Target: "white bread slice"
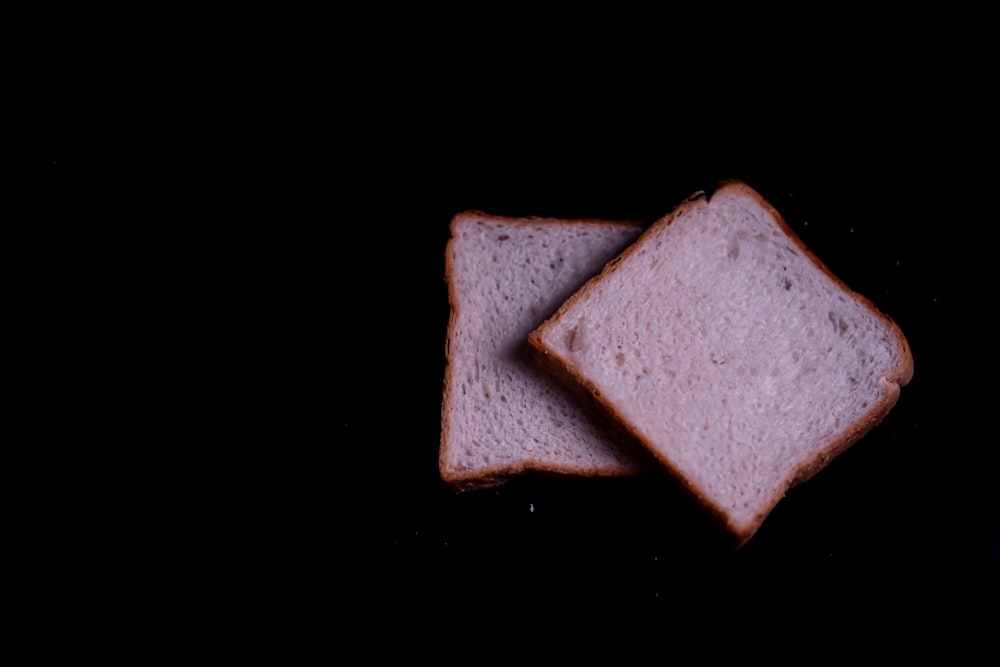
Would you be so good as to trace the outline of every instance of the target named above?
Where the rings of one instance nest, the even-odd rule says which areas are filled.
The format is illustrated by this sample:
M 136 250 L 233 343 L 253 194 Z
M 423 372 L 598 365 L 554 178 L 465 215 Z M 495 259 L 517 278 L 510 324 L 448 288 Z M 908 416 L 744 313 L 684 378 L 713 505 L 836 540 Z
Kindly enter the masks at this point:
M 628 222 L 503 217 L 468 210 L 453 216 L 446 252 L 446 278 L 451 309 L 447 332 L 439 467 L 441 478 L 458 491 L 491 486 L 528 471 L 584 476 L 628 476 L 642 473 L 643 451 L 632 443 L 631 455 L 601 421 L 603 417 L 594 405 L 579 402 L 568 390 L 531 362 L 526 336 L 579 287 L 639 236 L 645 226 Z
M 883 419 L 914 372 L 908 342 L 896 324 L 832 274 L 789 228 L 778 211 L 746 184 L 729 179 L 709 195 L 696 193 L 655 224 L 530 335 L 530 343 L 542 364 L 582 385 L 725 525 L 742 547 L 790 487 L 809 478 Z

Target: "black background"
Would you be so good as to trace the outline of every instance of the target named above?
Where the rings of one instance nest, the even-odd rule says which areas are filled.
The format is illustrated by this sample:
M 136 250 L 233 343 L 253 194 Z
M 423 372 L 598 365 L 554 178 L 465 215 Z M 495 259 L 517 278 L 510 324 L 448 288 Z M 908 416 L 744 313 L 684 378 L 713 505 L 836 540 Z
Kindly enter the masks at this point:
M 28 370 L 14 406 L 32 425 L 12 465 L 11 519 L 26 529 L 25 554 L 45 574 L 32 578 L 67 619 L 90 616 L 96 603 L 111 605 L 114 626 L 139 637 L 218 638 L 247 647 L 277 634 L 322 642 L 345 614 L 362 627 L 415 628 L 431 614 L 441 625 L 421 643 L 499 612 L 530 636 L 567 614 L 608 621 L 628 616 L 669 619 L 658 632 L 836 617 L 876 633 L 883 618 L 936 622 L 947 609 L 982 609 L 993 620 L 1000 547 L 991 420 L 990 253 L 996 141 L 987 98 L 916 40 L 889 57 L 864 30 L 841 42 L 815 43 L 815 26 L 743 42 L 719 59 L 717 32 L 684 44 L 638 25 L 479 24 L 474 28 L 413 32 L 401 16 L 392 30 L 362 29 L 367 39 L 348 41 L 357 22 L 314 34 L 296 21 L 283 40 L 207 35 L 98 47 L 85 40 L 44 56 L 51 74 L 23 95 L 28 151 L 16 154 L 12 244 L 12 298 L 24 314 L 11 322 Z M 815 478 L 788 493 L 748 545 L 732 553 L 688 499 L 664 482 L 521 479 L 492 490 L 455 495 L 436 473 L 448 304 L 443 254 L 451 215 L 471 207 L 495 214 L 656 220 L 689 195 L 727 178 L 741 178 L 777 206 L 791 227 L 829 268 L 898 323 L 912 346 L 916 374 L 885 421 Z M 969 71 L 978 53 L 953 55 Z

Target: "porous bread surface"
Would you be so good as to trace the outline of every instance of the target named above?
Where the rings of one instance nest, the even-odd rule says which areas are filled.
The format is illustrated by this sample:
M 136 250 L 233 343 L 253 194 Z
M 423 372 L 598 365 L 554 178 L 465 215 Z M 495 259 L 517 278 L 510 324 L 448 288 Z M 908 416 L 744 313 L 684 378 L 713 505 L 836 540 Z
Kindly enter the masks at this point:
M 771 206 L 742 183 L 728 183 L 708 197 L 693 198 L 656 224 L 607 271 L 586 286 L 532 336 L 532 344 L 560 362 L 739 535 L 751 536 L 788 487 L 810 476 L 884 417 L 913 371 L 908 345 L 896 325 L 832 275 L 801 243 Z
M 638 472 L 634 461 L 595 419 L 594 415 L 528 358 L 527 336 L 571 294 L 639 236 L 643 228 L 639 224 L 602 221 L 502 217 L 467 211 L 454 217 L 445 259 L 451 309 L 447 337 L 447 354 L 439 467 L 443 479 L 463 489 L 492 485 L 528 469 L 584 475 L 626 475 Z

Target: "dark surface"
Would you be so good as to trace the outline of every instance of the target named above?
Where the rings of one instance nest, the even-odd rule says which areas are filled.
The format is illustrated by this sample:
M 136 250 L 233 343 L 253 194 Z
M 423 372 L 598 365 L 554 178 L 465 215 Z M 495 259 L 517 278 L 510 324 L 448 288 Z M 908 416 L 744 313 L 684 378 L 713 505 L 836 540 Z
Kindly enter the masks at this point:
M 30 563 L 43 565 L 45 586 L 73 613 L 86 614 L 92 599 L 110 600 L 132 630 L 173 632 L 183 640 L 224 628 L 282 627 L 303 638 L 320 637 L 338 613 L 364 624 L 409 626 L 431 612 L 458 621 L 513 608 L 512 624 L 529 627 L 561 614 L 678 616 L 690 628 L 725 625 L 764 598 L 784 609 L 822 613 L 847 604 L 853 618 L 936 618 L 947 603 L 980 604 L 993 619 L 1000 548 L 992 423 L 992 348 L 986 340 L 993 280 L 980 257 L 991 224 L 980 198 L 993 195 L 995 167 L 967 159 L 989 145 L 978 101 L 962 102 L 964 123 L 946 122 L 925 106 L 926 98 L 958 84 L 915 78 L 890 87 L 823 69 L 812 86 L 795 86 L 784 69 L 733 68 L 726 77 L 690 76 L 684 66 L 645 72 L 600 67 L 598 54 L 576 66 L 518 66 L 486 58 L 461 70 L 444 51 L 356 82 L 351 68 L 268 73 L 263 59 L 242 78 L 195 77 L 161 99 L 151 87 L 90 123 L 95 89 L 57 86 L 23 169 L 29 222 L 15 252 L 32 276 L 22 328 L 31 374 L 21 398 L 34 425 L 11 514 L 27 527 Z M 497 214 L 656 220 L 693 192 L 730 177 L 743 179 L 771 201 L 820 260 L 897 322 L 912 345 L 916 375 L 885 422 L 809 482 L 791 491 L 744 549 L 729 551 L 693 503 L 666 483 L 524 478 L 493 490 L 455 495 L 436 474 L 448 301 L 442 266 L 450 217 L 469 207 Z

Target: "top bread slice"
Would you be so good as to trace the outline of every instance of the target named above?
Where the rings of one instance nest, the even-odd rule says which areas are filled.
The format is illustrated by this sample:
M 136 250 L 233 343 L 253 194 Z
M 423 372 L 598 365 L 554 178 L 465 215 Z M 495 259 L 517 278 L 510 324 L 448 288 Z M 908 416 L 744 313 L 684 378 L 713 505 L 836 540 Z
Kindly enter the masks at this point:
M 527 341 L 528 334 L 584 283 L 637 238 L 645 226 L 628 222 L 505 217 L 467 210 L 452 217 L 445 266 L 451 312 L 446 335 L 446 368 L 444 382 L 439 468 L 442 479 L 458 490 L 490 487 L 527 471 L 583 476 L 632 476 L 650 470 L 642 449 L 622 447 L 625 440 L 608 431 L 600 413 L 593 405 L 580 401 L 531 361 Z
M 709 195 L 698 192 L 654 224 L 638 240 L 569 299 L 528 337 L 542 364 L 582 386 L 708 508 L 743 545 L 791 486 L 808 479 L 885 418 L 914 371 L 908 343 L 897 325 L 831 273 L 789 228 L 778 211 L 745 183 L 729 179 Z

